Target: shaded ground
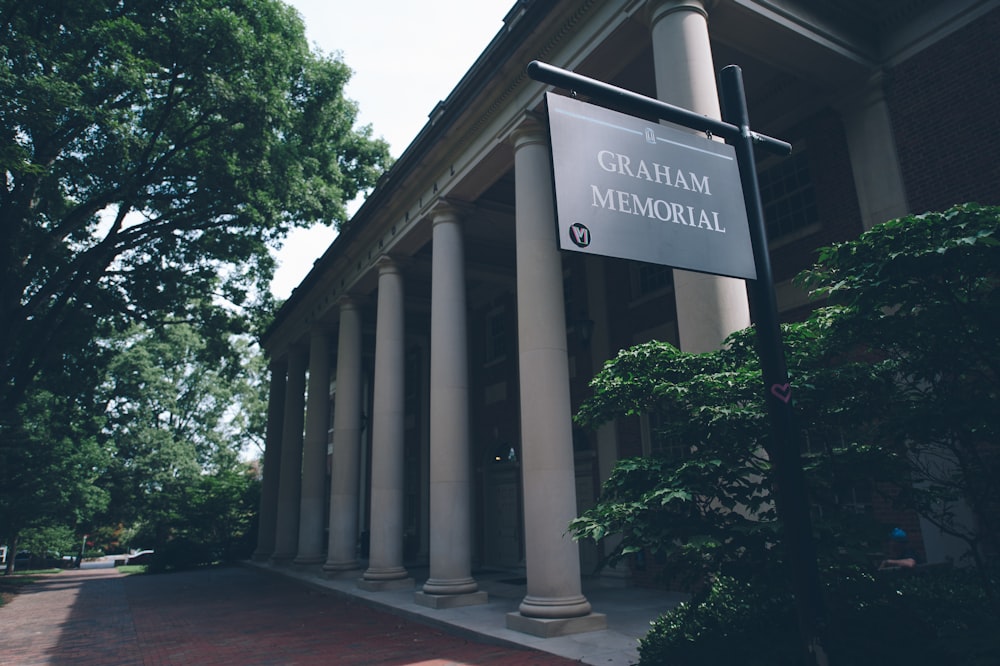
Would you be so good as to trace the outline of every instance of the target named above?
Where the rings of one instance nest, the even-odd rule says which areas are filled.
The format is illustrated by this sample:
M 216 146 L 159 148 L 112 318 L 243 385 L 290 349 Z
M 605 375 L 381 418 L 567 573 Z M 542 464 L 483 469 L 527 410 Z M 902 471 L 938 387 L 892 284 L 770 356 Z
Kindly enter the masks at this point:
M 375 609 L 355 600 L 342 599 L 287 580 L 238 567 L 168 574 L 124 577 L 114 569 L 91 569 L 41 576 L 0 609 L 0 665 L 25 666 L 48 664 L 104 665 L 218 665 L 222 664 L 279 665 L 341 664 L 438 666 L 481 665 L 555 666 L 576 663 L 567 659 L 533 650 L 483 643 Z

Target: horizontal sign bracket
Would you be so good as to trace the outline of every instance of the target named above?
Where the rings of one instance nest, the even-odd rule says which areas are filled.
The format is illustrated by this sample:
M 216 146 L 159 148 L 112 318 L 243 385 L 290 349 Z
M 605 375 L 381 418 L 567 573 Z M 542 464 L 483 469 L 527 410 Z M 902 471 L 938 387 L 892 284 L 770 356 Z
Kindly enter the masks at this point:
M 625 113 L 654 117 L 724 138 L 727 143 L 734 144 L 743 138 L 742 130 L 738 126 L 695 113 L 689 110 L 660 101 L 535 60 L 527 65 L 527 73 L 534 80 L 599 99 Z M 788 156 L 793 148 L 790 143 L 751 131 L 750 136 L 754 144 L 775 155 Z

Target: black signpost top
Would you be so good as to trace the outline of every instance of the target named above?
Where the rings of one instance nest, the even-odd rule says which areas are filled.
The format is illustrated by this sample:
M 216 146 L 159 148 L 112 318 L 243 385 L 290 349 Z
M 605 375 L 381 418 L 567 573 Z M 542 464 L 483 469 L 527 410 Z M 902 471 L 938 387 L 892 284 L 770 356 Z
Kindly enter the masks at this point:
M 731 144 L 742 138 L 742 130 L 738 126 L 651 98 L 535 60 L 527 65 L 527 73 L 532 79 L 589 96 L 623 112 L 637 115 L 654 116 L 673 123 L 721 137 Z M 775 155 L 788 156 L 793 148 L 790 143 L 751 131 L 749 135 L 754 144 Z

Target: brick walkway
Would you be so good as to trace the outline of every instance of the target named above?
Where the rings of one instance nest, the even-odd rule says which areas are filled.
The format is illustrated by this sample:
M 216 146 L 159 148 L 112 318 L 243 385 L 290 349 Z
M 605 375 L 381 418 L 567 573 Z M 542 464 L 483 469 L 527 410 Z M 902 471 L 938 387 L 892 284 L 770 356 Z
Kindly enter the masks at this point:
M 124 577 L 112 569 L 91 569 L 41 577 L 0 609 L 0 666 L 25 666 L 68 664 L 79 666 L 116 665 L 314 665 L 325 664 L 415 666 L 508 665 L 560 666 L 577 662 L 534 650 L 481 643 L 372 608 L 355 600 L 342 599 L 287 580 L 239 567 L 168 574 Z

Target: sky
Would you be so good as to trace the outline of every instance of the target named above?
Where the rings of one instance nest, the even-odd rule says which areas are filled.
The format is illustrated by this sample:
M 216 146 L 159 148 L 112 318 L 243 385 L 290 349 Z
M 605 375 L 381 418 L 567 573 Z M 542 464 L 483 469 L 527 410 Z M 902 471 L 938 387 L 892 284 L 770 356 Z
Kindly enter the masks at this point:
M 340 52 L 344 61 L 354 72 L 345 95 L 359 104 L 359 125 L 371 124 L 374 136 L 388 140 L 392 157 L 398 157 L 422 129 L 435 105 L 446 97 L 503 25 L 503 19 L 515 0 L 284 0 L 298 10 L 304 20 L 307 38 L 314 49 L 329 54 Z M 313 228 L 293 231 L 277 255 L 278 267 L 270 289 L 277 298 L 287 298 L 337 235 L 330 227 L 318 226 Z M 356 210 L 359 201 L 350 210 Z

